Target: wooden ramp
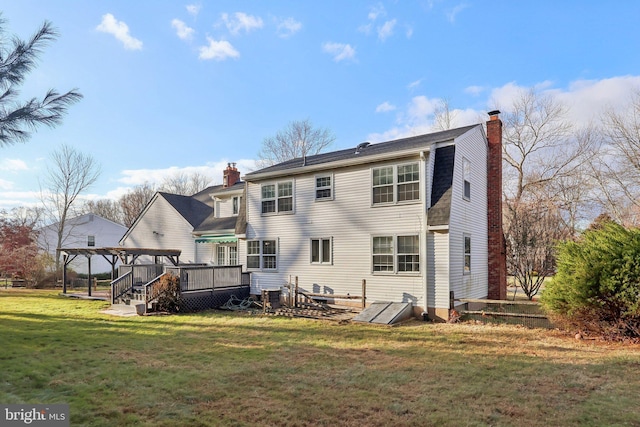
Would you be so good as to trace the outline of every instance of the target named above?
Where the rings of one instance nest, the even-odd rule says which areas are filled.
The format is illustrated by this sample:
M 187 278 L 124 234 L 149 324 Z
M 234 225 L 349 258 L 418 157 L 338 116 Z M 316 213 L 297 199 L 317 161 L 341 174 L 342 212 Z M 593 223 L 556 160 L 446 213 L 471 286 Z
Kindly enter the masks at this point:
M 379 302 L 375 302 L 353 318 L 353 321 L 368 323 L 391 325 L 408 319 L 412 316 L 412 307 L 410 303 Z

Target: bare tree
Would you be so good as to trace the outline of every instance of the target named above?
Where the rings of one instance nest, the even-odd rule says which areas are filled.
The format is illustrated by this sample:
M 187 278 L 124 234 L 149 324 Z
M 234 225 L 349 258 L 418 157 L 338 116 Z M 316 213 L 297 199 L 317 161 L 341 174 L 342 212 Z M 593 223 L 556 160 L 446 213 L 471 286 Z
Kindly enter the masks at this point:
M 457 113 L 451 110 L 450 103 L 447 98 L 440 99 L 440 101 L 434 112 L 434 120 L 433 129 L 436 131 L 442 131 L 452 129 L 455 125 Z
M 131 227 L 144 208 L 156 192 L 156 189 L 148 183 L 136 186 L 127 193 L 120 197 L 118 201 L 122 210 L 122 223 L 127 227 Z
M 69 106 L 79 101 L 83 96 L 75 89 L 63 94 L 61 94 L 51 88 L 41 100 L 34 98 L 27 101 L 16 101 L 19 94 L 18 87 L 23 83 L 26 76 L 36 65 L 38 57 L 46 45 L 57 38 L 58 34 L 49 22 L 45 22 L 29 40 L 25 41 L 15 36 L 9 38 L 4 36 L 3 28 L 6 22 L 0 16 L 0 147 L 18 142 L 25 142 L 30 136 L 30 131 L 35 130 L 40 124 L 52 127 L 60 123 Z M 11 46 L 6 46 L 6 41 L 11 39 Z
M 169 193 L 190 196 L 203 190 L 209 186 L 213 180 L 212 178 L 204 174 L 195 172 L 190 174 L 180 173 L 165 178 L 159 187 L 159 191 L 164 191 Z
M 612 108 L 608 109 L 603 116 L 602 125 L 603 144 L 600 152 L 592 157 L 592 171 L 600 190 L 600 198 L 605 210 L 613 215 L 614 219 L 625 225 L 634 226 L 640 225 L 640 89 L 632 94 L 628 105 L 623 111 L 617 111 Z
M 546 277 L 551 276 L 555 271 L 555 250 L 558 242 L 569 237 L 570 233 L 553 201 L 538 200 L 534 203 L 528 202 L 516 202 L 509 204 L 505 217 L 505 229 L 507 249 L 507 269 L 517 285 L 521 288 L 530 300 L 538 293 Z
M 51 154 L 51 162 L 48 166 L 44 184 L 45 191 L 41 192 L 44 206 L 48 211 L 52 219 L 56 221 L 57 235 L 56 249 L 60 249 L 70 230 L 65 230 L 66 222 L 79 195 L 89 188 L 97 179 L 100 173 L 100 167 L 93 158 L 67 145 L 63 145 Z M 60 256 L 59 251 L 56 256 L 56 269 L 58 272 L 60 265 Z
M 507 113 L 503 115 L 504 135 L 503 157 L 508 167 L 505 172 L 510 190 L 509 197 L 516 201 L 520 200 L 529 188 L 544 184 L 558 177 L 572 175 L 577 167 L 583 159 L 586 149 L 580 145 L 572 142 L 572 125 L 567 119 L 568 108 L 549 95 L 537 93 L 533 88 L 518 93 Z
M 257 163 L 259 167 L 265 167 L 296 158 L 301 158 L 312 155 L 318 154 L 328 147 L 335 141 L 335 137 L 329 129 L 325 128 L 315 128 L 309 119 L 290 122 L 285 128 L 279 131 L 273 136 L 264 139 Z
M 83 213 L 91 213 L 119 224 L 122 224 L 122 219 L 123 217 L 121 205 L 117 201 L 109 199 L 100 199 L 95 201 L 92 200 L 85 203 L 82 209 Z

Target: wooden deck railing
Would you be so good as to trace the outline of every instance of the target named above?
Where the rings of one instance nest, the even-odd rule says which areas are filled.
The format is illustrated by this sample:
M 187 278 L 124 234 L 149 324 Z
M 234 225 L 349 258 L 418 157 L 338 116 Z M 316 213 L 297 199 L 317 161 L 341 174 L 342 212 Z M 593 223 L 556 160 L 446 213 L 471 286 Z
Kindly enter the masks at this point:
M 158 297 L 158 285 L 162 277 L 168 273 L 163 273 L 146 284 L 144 286 L 145 303 L 148 304 L 154 300 Z
M 181 291 L 186 292 L 190 291 L 211 290 L 244 285 L 245 286 L 250 284 L 249 273 L 242 273 L 242 266 L 189 266 L 167 267 L 165 272 L 174 274 L 180 278 Z
M 133 287 L 133 275 L 130 270 L 119 277 L 111 283 L 112 304 L 115 304 L 118 299 L 125 294 L 130 291 Z

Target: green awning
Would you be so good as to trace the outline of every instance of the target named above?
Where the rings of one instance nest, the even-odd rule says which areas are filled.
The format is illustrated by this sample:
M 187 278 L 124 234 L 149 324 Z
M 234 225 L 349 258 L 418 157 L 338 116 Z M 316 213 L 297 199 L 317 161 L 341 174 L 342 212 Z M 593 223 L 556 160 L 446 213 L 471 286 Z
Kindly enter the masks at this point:
M 229 234 L 231 235 L 211 236 L 201 236 L 196 238 L 195 242 L 198 243 L 234 243 L 238 240 L 235 235 Z

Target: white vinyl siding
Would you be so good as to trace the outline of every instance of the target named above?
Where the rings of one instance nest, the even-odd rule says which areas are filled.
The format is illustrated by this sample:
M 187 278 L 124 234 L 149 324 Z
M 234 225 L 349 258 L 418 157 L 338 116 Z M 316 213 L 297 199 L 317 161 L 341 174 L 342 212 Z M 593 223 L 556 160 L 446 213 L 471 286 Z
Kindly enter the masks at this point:
M 192 235 L 193 226 L 185 219 L 162 197 L 158 196 L 149 207 L 122 243 L 123 246 L 133 248 L 178 249 L 182 250 L 180 257 L 180 263 L 196 263 L 196 244 Z M 149 257 L 146 261 L 153 261 Z
M 450 288 L 454 293 L 456 298 L 483 298 L 487 296 L 488 286 L 487 243 L 487 216 L 486 205 L 487 189 L 486 176 L 487 172 L 486 165 L 487 148 L 482 136 L 482 132 L 469 132 L 457 141 L 454 166 L 454 182 L 458 184 L 452 186 L 450 229 L 450 253 L 449 257 L 450 267 Z M 469 256 L 465 258 L 465 237 L 470 237 L 470 247 Z M 469 184 L 469 199 L 465 199 L 465 187 L 464 183 L 468 178 Z M 470 263 L 470 269 L 465 272 L 465 260 Z M 467 162 L 468 170 L 464 170 Z
M 261 215 L 261 182 L 247 184 L 247 241 L 278 236 L 277 274 L 253 270 L 251 292 L 258 295 L 262 289 L 276 289 L 298 276 L 301 289 L 314 292 L 359 295 L 362 291 L 362 280 L 366 278 L 367 300 L 398 301 L 410 301 L 418 305 L 424 304 L 425 280 L 421 275 L 425 268 L 420 268 L 420 273 L 386 274 L 372 274 L 372 236 L 397 236 L 420 235 L 424 222 L 424 210 L 422 204 L 414 203 L 391 206 L 385 209 L 371 209 L 371 164 L 333 170 L 333 201 L 329 203 L 318 203 L 316 199 L 316 179 L 320 174 L 297 175 L 295 179 L 295 221 L 291 215 Z M 325 238 L 331 236 L 331 264 L 311 264 L 311 240 Z M 420 163 L 417 153 L 414 161 Z

